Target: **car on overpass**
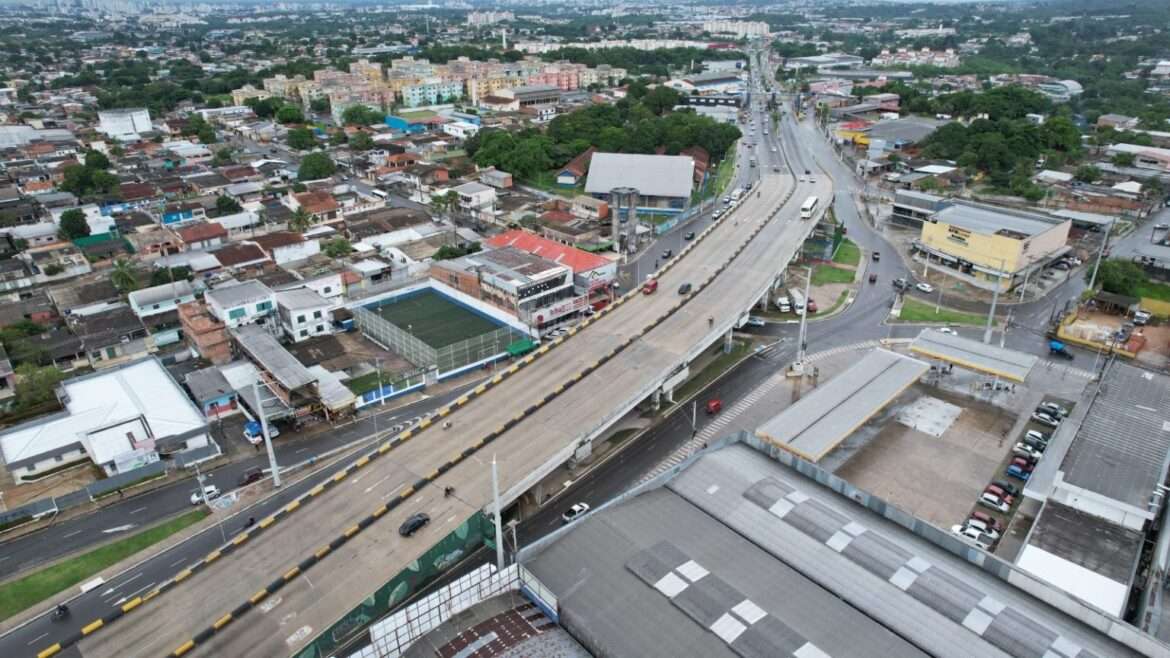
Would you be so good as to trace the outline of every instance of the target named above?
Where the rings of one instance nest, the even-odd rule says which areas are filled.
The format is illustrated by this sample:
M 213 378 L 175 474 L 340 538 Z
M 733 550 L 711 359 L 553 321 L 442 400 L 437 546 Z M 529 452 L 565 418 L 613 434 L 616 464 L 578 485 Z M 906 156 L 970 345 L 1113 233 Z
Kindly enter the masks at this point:
M 399 528 L 399 534 L 404 537 L 409 537 L 430 523 L 430 517 L 426 513 L 418 512 L 407 518 Z

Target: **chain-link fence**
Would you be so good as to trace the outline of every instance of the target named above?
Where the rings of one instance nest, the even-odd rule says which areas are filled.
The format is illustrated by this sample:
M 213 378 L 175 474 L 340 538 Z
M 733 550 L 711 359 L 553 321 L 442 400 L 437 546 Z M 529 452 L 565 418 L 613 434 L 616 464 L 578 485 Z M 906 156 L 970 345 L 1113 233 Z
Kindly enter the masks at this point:
M 438 356 L 435 349 L 410 333 L 398 327 L 375 312 L 363 307 L 353 309 L 355 324 L 363 334 L 384 348 L 398 354 L 414 365 L 421 367 L 430 367 L 438 363 Z

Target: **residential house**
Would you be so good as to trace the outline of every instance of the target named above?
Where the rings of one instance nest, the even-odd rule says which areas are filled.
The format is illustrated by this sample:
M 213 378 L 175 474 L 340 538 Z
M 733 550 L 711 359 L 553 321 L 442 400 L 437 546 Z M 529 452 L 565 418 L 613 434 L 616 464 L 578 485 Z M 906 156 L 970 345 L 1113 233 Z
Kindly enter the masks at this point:
M 458 206 L 460 213 L 464 216 L 480 222 L 494 222 L 495 215 L 496 189 L 477 182 L 468 182 L 453 188 L 458 197 Z
M 557 174 L 556 179 L 557 184 L 562 187 L 575 187 L 585 178 L 588 173 L 591 160 L 597 149 L 591 146 L 583 152 L 575 157 L 564 166 Z
M 165 206 L 162 212 L 161 220 L 163 225 L 179 224 L 187 222 L 198 222 L 206 219 L 206 210 L 201 204 L 193 203 L 181 203 L 169 204 Z
M 195 301 L 195 291 L 191 283 L 184 279 L 173 282 L 132 291 L 128 295 L 129 306 L 140 319 L 159 314 L 175 311 L 179 305 Z
M 220 418 L 238 413 L 240 410 L 237 393 L 217 366 L 206 368 L 187 373 L 184 382 L 193 399 L 207 418 Z
M 251 270 L 263 270 L 271 261 L 266 253 L 258 246 L 251 242 L 238 242 L 224 245 L 212 253 L 223 268 L 235 273 Z
M 606 201 L 585 195 L 579 195 L 573 198 L 570 211 L 572 217 L 581 219 L 587 221 L 598 221 L 605 220 L 609 215 L 609 207 Z
M 276 264 L 280 265 L 309 258 L 320 252 L 320 245 L 318 240 L 314 239 L 308 240 L 300 234 L 290 231 L 275 231 L 254 238 L 250 241 L 256 245 Z
M 479 177 L 480 182 L 486 185 L 500 189 L 511 189 L 513 186 L 513 175 L 507 172 L 493 168 L 489 168 L 480 172 Z
M 331 223 L 340 221 L 341 217 L 339 206 L 336 200 L 330 192 L 324 191 L 312 191 L 303 193 L 290 195 L 289 207 L 295 210 L 302 208 L 312 216 L 314 223 Z
M 224 323 L 220 321 L 209 312 L 206 304 L 198 302 L 179 305 L 179 318 L 182 329 L 182 333 L 190 347 L 203 358 L 216 365 L 224 365 L 232 360 L 231 342 Z
M 101 311 L 80 315 L 70 315 L 70 326 L 74 333 L 81 339 L 91 367 L 95 369 L 107 368 L 147 356 L 155 349 L 141 320 L 128 305 L 120 304 Z
M 210 250 L 223 244 L 228 239 L 228 231 L 223 225 L 213 222 L 198 222 L 179 227 L 175 231 L 185 250 Z
M 235 328 L 243 325 L 266 321 L 275 311 L 275 293 L 263 283 L 254 280 L 235 284 L 216 287 L 205 293 L 205 300 L 210 313 L 229 328 Z
M 330 311 L 333 304 L 310 288 L 303 287 L 279 292 L 276 295 L 281 328 L 288 337 L 296 343 L 312 337 L 331 333 Z
M 15 394 L 16 380 L 14 369 L 3 346 L 0 344 L 0 401 L 4 401 L 12 398 Z
M 142 230 L 131 233 L 125 236 L 134 249 L 138 259 L 148 261 L 164 256 L 178 253 L 182 250 L 182 245 L 177 235 L 165 227 L 158 227 L 152 230 Z

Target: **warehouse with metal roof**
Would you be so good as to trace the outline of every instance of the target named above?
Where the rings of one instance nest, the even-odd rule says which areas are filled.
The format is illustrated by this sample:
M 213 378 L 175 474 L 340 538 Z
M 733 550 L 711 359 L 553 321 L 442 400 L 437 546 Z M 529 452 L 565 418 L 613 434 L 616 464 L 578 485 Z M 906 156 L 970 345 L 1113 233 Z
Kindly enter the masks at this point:
M 870 352 L 847 370 L 816 389 L 759 427 L 757 435 L 813 462 L 821 460 L 842 441 L 899 395 L 929 370 L 929 363 L 881 349 Z
M 689 156 L 654 155 L 598 152 L 592 155 L 585 189 L 586 193 L 598 198 L 607 199 L 611 191 L 617 188 L 635 188 L 639 194 L 638 209 L 645 212 L 677 212 L 685 208 L 689 202 L 694 180 L 694 160 Z
M 839 656 L 1042 657 L 1123 657 L 1167 649 L 1133 628 L 1123 644 L 1096 629 L 1110 625 L 1105 617 L 1079 619 L 1045 602 L 1060 602 L 1063 594 L 1032 581 L 1045 601 L 1008 582 L 1018 574 L 996 559 L 963 547 L 945 533 L 890 509 L 882 516 L 838 493 L 742 441 L 702 451 L 675 474 L 631 492 L 522 551 L 519 561 L 557 596 L 561 623 L 595 655 L 707 657 Z

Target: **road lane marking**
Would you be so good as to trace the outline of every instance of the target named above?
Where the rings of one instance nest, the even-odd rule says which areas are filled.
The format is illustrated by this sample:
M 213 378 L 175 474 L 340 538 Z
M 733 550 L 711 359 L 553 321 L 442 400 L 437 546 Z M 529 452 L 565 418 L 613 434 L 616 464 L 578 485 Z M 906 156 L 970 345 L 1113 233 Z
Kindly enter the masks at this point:
M 186 561 L 187 558 L 180 558 L 180 559 L 171 564 L 170 567 L 174 567 Z
M 376 482 L 365 490 L 365 493 L 369 493 L 390 478 L 389 474 Z
M 64 535 L 63 538 L 68 538 L 80 534 L 84 531 L 82 530 L 77 530 L 75 531 Z M 3 558 L 6 559 L 8 558 Z
M 146 510 L 149 508 L 145 506 L 130 511 L 129 514 L 133 515 Z
M 46 632 L 45 633 L 35 638 L 28 643 L 28 646 L 31 646 L 37 643 L 46 637 L 51 633 Z
M 105 529 L 101 532 L 108 534 L 113 533 L 123 532 L 130 529 L 136 527 L 136 524 L 126 524 L 123 525 Z

